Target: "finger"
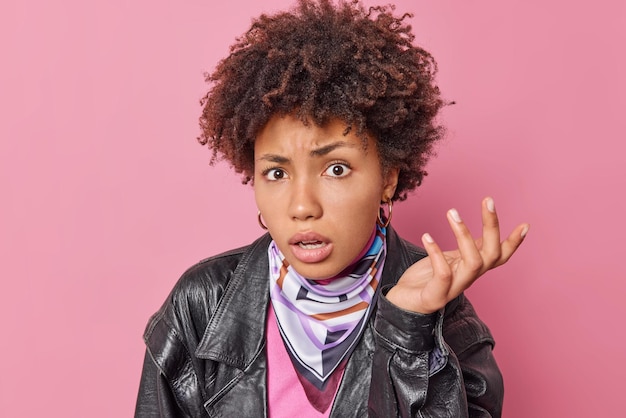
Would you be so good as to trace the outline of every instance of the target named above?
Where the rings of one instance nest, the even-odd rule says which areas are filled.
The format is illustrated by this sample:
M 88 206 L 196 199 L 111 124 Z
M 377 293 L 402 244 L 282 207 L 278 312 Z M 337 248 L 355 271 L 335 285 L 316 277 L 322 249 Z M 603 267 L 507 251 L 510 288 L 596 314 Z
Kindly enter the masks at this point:
M 488 268 L 500 260 L 501 254 L 500 231 L 499 222 L 495 207 L 494 198 L 488 197 L 482 201 L 482 222 L 483 226 L 482 233 L 482 239 L 481 246 L 478 247 L 482 256 L 486 268 Z
M 452 280 L 452 273 L 449 265 L 442 251 L 438 245 L 427 232 L 422 237 L 422 242 L 426 250 L 431 261 L 431 265 L 433 270 L 433 277 L 424 289 L 422 293 L 422 303 L 424 307 L 433 311 L 437 310 L 447 302 Z
M 500 265 L 505 263 L 514 253 L 519 247 L 524 240 L 530 228 L 530 225 L 526 223 L 517 226 L 513 231 L 501 245 L 501 255 L 500 259 L 496 265 Z
M 457 241 L 458 247 L 461 257 L 461 261 L 455 273 L 458 273 L 464 285 L 466 281 L 475 279 L 481 271 L 483 264 L 483 259 L 469 230 L 462 220 L 456 209 L 450 209 L 447 214 L 448 221 L 455 236 Z M 465 284 L 469 286 L 470 282 Z

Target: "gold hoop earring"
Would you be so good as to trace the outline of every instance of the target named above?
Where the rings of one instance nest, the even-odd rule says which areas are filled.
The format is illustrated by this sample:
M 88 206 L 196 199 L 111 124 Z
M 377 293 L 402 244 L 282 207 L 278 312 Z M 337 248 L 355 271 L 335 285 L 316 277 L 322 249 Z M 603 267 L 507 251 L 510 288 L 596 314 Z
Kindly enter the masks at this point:
M 262 212 L 258 211 L 258 215 L 257 217 L 258 223 L 263 230 L 268 230 L 267 226 L 264 224 L 262 218 L 261 213 Z
M 378 216 L 377 219 L 377 223 L 381 228 L 385 228 L 388 227 L 391 221 L 392 215 L 393 200 L 389 200 L 386 202 L 388 206 L 388 215 L 385 223 L 381 217 L 381 213 L 385 213 L 384 212 L 383 210 L 379 210 Z

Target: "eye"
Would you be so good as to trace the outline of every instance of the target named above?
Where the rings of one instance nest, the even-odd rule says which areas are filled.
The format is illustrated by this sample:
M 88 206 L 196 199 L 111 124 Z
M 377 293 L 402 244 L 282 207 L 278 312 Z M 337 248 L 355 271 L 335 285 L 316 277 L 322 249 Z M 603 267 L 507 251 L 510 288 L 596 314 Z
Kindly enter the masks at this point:
M 333 177 L 344 177 L 350 173 L 351 169 L 347 164 L 341 163 L 334 163 L 327 168 L 324 174 Z
M 267 170 L 263 173 L 267 180 L 274 181 L 285 179 L 287 177 L 287 173 L 282 169 L 278 168 L 273 168 Z

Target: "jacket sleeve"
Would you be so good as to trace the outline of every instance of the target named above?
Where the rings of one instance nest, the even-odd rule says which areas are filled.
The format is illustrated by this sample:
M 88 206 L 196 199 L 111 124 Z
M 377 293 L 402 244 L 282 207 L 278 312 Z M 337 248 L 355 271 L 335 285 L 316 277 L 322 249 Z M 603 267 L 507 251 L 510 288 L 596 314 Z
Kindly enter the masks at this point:
M 173 295 L 149 321 L 144 334 L 146 350 L 135 415 L 142 418 L 155 417 L 167 418 L 174 417 L 192 417 L 204 415 L 203 403 L 204 395 L 199 376 L 203 376 L 203 362 L 191 356 L 196 346 L 197 336 L 191 314 L 187 308 L 193 301 L 188 291 L 174 290 Z
M 461 369 L 468 402 L 469 418 L 498 417 L 502 415 L 503 398 L 504 394 L 503 379 L 492 351 L 495 343 L 489 328 L 479 319 L 470 301 L 462 294 L 456 301 L 456 306 L 446 312 L 443 325 L 443 337 L 457 358 Z
M 475 418 L 500 417 L 503 393 L 501 376 L 491 352 L 493 340 L 486 326 L 479 320 L 469 302 L 463 295 L 449 304 L 447 311 L 426 315 L 405 311 L 396 307 L 385 298 L 383 290 L 379 300 L 374 324 L 376 345 L 373 361 L 372 378 L 368 408 L 371 417 L 448 417 Z
M 178 407 L 175 401 L 171 390 L 165 378 L 155 364 L 147 351 L 146 351 L 135 412 L 135 418 L 177 418 L 186 416 Z

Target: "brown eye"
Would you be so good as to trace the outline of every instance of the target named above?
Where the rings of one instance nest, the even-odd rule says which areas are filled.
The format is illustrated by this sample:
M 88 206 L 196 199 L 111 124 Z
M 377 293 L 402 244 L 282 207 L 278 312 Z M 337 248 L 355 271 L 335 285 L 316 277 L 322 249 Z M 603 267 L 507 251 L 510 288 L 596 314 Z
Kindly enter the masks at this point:
M 273 181 L 285 179 L 287 176 L 286 172 L 284 170 L 277 168 L 276 168 L 268 170 L 265 174 L 265 176 L 268 180 Z
M 339 178 L 344 177 L 349 174 L 351 170 L 350 167 L 345 164 L 339 163 L 335 163 L 328 167 L 325 172 L 325 175 Z

